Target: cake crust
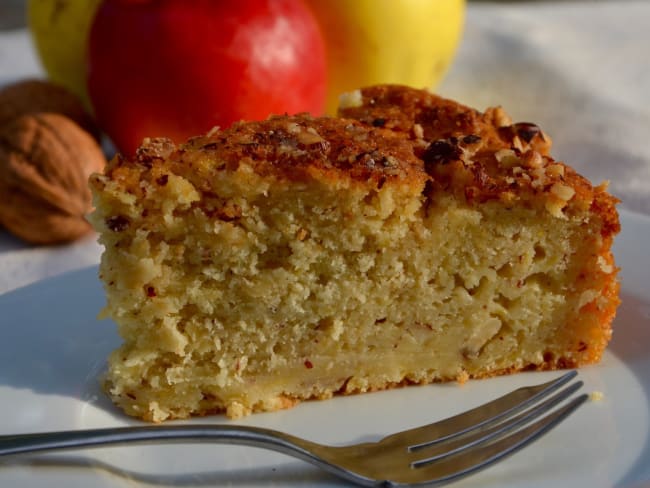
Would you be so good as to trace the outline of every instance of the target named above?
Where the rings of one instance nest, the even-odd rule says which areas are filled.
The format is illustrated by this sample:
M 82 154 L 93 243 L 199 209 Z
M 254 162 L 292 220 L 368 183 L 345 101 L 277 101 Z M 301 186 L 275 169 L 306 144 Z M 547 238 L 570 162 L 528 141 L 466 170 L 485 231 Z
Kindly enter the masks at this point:
M 216 129 L 204 136 L 193 138 L 180 148 L 167 139 L 146 139 L 132 162 L 117 155 L 108 165 L 104 174 L 120 180 L 136 196 L 142 196 L 140 178 L 150 176 L 160 184 L 168 173 L 184 175 L 198 189 L 209 192 L 209 175 L 215 171 L 233 171 L 244 163 L 260 176 L 270 175 L 291 181 L 308 180 L 317 176 L 333 185 L 338 180 L 353 181 L 379 188 L 389 181 L 398 181 L 428 194 L 433 191 L 451 191 L 471 201 L 482 202 L 496 198 L 506 203 L 521 200 L 543 205 L 557 214 L 592 209 L 604 220 L 603 237 L 612 236 L 621 231 L 616 206 L 619 200 L 607 192 L 607 183 L 595 186 L 562 161 L 555 161 L 549 154 L 552 140 L 537 125 L 530 123 L 514 123 L 501 107 L 490 108 L 483 113 L 426 91 L 395 85 L 379 85 L 360 90 L 363 102 L 360 106 L 340 108 L 340 118 L 312 117 L 307 114 L 292 116 L 274 116 L 260 122 L 240 122 L 223 131 Z M 149 172 L 142 173 L 137 166 L 144 166 Z
M 166 173 L 182 174 L 201 191 L 209 191 L 210 174 L 219 171 L 235 171 L 244 164 L 257 175 L 295 182 L 317 178 L 334 185 L 354 183 L 378 187 L 389 181 L 399 181 L 399 185 L 411 185 L 414 189 L 422 188 L 428 178 L 420 160 L 413 152 L 411 143 L 395 132 L 366 126 L 356 121 L 336 118 L 314 118 L 304 113 L 294 116 L 274 116 L 260 122 L 240 122 L 225 130 L 214 130 L 206 135 L 190 139 L 184 146 L 177 147 L 168 139 L 147 139 L 139 149 L 133 162 L 118 156 L 111 161 L 104 173 L 110 178 L 120 178 L 135 195 L 141 194 L 140 181 L 142 166 L 150 172 L 143 175 L 159 178 Z
M 537 201 L 555 211 L 569 212 L 573 210 L 582 211 L 587 207 L 598 213 L 605 223 L 603 228 L 604 236 L 615 235 L 621 230 L 616 206 L 619 200 L 607 192 L 607 183 L 594 187 L 589 181 L 563 162 L 554 160 L 549 154 L 552 143 L 551 138 L 535 124 L 527 122 L 514 123 L 502 107 L 489 107 L 484 113 L 426 91 L 395 85 L 380 85 L 360 89 L 356 106 L 344 106 L 339 109 L 339 116 L 357 120 L 369 126 L 378 126 L 396 132 L 411 141 L 416 155 L 433 183 L 432 187 L 452 191 L 470 200 L 483 201 L 496 198 L 506 202 L 517 200 Z

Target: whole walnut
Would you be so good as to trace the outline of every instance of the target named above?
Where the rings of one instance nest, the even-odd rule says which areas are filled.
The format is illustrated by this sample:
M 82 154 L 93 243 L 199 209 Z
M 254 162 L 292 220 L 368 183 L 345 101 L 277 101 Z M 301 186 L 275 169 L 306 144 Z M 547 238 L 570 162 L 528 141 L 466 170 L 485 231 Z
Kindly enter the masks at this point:
M 39 244 L 51 244 L 71 241 L 91 231 L 91 226 L 85 221 L 85 215 L 91 210 L 92 204 L 88 181 L 90 173 L 102 171 L 106 162 L 104 154 L 94 138 L 66 116 L 50 113 L 36 113 L 21 116 L 0 126 L 0 223 L 17 236 L 29 242 Z
M 88 114 L 79 98 L 63 87 L 50 82 L 36 79 L 28 79 L 3 87 L 0 91 L 0 126 L 5 124 L 21 116 L 31 114 L 46 112 L 64 115 L 72 120 L 99 140 L 100 132 L 92 117 Z

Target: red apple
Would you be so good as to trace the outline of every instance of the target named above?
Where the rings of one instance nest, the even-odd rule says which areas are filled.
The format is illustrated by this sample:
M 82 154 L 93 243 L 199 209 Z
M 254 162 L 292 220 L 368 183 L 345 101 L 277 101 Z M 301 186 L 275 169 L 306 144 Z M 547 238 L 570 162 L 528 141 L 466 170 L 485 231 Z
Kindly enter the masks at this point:
M 317 22 L 302 0 L 105 0 L 98 10 L 90 31 L 88 51 L 88 89 L 97 120 L 121 152 L 131 155 L 144 138 L 166 136 L 180 143 L 191 136 L 204 133 L 216 125 L 225 127 L 238 120 L 254 120 L 266 118 L 269 114 L 307 112 L 318 114 L 323 111 L 326 93 L 326 73 L 324 44 Z

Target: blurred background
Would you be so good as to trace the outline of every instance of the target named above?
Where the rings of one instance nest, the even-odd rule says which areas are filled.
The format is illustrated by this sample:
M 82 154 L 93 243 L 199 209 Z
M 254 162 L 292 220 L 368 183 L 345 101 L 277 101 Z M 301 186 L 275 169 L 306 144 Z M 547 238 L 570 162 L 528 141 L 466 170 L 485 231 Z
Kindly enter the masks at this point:
M 25 4 L 25 0 L 3 0 L 0 3 L 0 29 L 4 30 L 9 29 L 19 28 L 25 25 L 25 17 L 24 12 Z

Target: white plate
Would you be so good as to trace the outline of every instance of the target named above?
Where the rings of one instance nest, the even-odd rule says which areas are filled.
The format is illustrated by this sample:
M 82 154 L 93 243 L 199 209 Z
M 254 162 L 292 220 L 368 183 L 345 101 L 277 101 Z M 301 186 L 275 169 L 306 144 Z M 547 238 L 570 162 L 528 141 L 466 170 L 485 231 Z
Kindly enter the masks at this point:
M 650 269 L 647 249 L 650 242 L 650 218 L 622 212 L 622 232 L 616 241 L 615 253 L 622 270 L 622 304 L 616 319 L 614 338 L 601 364 L 580 370 L 587 392 L 602 391 L 605 399 L 589 403 L 544 438 L 509 459 L 454 485 L 466 487 L 545 487 L 552 486 L 593 487 L 639 487 L 650 479 L 650 434 L 649 430 L 650 376 Z M 0 296 L 0 434 L 135 424 L 115 410 L 100 391 L 97 380 L 108 354 L 119 342 L 113 322 L 94 319 L 105 299 L 94 268 L 88 268 Z M 58 487 L 215 486 L 257 487 L 280 486 L 337 486 L 340 482 L 308 464 L 272 452 L 235 446 L 184 445 L 105 448 L 0 461 L 0 487 Z M 292 410 L 251 416 L 237 423 L 274 428 L 325 443 L 339 444 L 377 438 L 391 432 L 437 420 L 477 405 L 517 387 L 553 379 L 558 373 L 528 373 L 466 383 L 422 386 L 301 404 Z M 199 421 L 230 422 L 219 416 Z

